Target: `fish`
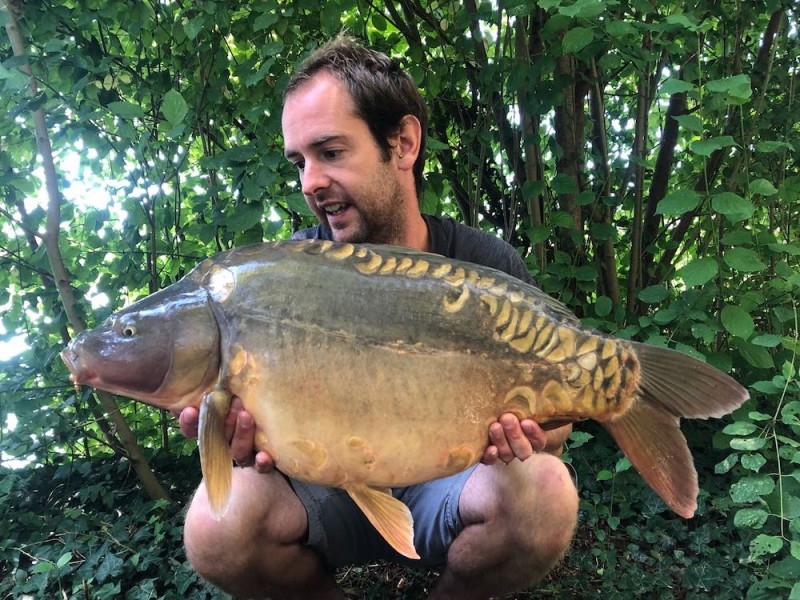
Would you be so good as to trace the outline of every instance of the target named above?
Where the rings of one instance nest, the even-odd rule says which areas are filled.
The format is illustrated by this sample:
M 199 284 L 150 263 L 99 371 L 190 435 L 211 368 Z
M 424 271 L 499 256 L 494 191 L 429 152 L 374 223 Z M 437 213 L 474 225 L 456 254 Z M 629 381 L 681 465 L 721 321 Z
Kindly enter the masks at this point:
M 87 385 L 173 411 L 190 406 L 199 407 L 198 446 L 210 505 L 217 519 L 224 515 L 231 489 L 232 460 L 223 425 L 234 395 L 254 417 L 256 449 L 268 452 L 281 472 L 293 478 L 345 490 L 389 544 L 403 556 L 419 559 L 413 540 L 413 521 L 408 507 L 390 495 L 390 489 L 453 475 L 479 462 L 488 443 L 488 426 L 504 413 L 534 419 L 546 429 L 591 418 L 606 428 L 644 480 L 676 514 L 689 519 L 697 509 L 698 479 L 690 451 L 680 428 L 680 418 L 720 418 L 746 401 L 749 393 L 730 376 L 682 352 L 605 335 L 584 325 L 567 307 L 534 286 L 494 269 L 401 247 L 300 240 L 261 243 L 225 251 L 200 263 L 183 278 L 115 313 L 97 328 L 79 333 L 61 353 L 74 385 Z

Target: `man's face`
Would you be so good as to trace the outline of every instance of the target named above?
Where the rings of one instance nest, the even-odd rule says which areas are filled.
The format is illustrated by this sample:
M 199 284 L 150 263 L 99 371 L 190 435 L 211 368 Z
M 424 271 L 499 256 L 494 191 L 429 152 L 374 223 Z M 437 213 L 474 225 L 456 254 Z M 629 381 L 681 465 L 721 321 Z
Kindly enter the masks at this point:
M 288 96 L 284 105 L 282 124 L 286 156 L 298 168 L 302 190 L 307 203 L 321 224 L 329 225 L 335 240 L 356 243 L 399 243 L 405 230 L 403 200 L 394 158 L 384 163 L 380 150 L 370 132 L 366 122 L 356 116 L 353 101 L 344 84 L 331 74 L 323 71 Z

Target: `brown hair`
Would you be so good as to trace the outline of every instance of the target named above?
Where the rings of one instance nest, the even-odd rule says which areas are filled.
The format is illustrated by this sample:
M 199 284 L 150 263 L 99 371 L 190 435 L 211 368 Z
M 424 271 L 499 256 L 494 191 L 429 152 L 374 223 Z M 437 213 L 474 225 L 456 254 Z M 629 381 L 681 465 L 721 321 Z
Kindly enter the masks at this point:
M 383 161 L 389 161 L 391 154 L 390 137 L 399 131 L 403 117 L 410 114 L 418 119 L 421 125 L 420 151 L 413 168 L 416 191 L 421 197 L 422 185 L 422 175 L 425 159 L 427 116 L 425 105 L 418 88 L 410 76 L 385 54 L 365 48 L 349 36 L 341 34 L 313 52 L 300 66 L 289 82 L 283 95 L 284 103 L 288 96 L 324 69 L 345 83 L 356 107 L 356 116 L 364 120 L 382 153 Z

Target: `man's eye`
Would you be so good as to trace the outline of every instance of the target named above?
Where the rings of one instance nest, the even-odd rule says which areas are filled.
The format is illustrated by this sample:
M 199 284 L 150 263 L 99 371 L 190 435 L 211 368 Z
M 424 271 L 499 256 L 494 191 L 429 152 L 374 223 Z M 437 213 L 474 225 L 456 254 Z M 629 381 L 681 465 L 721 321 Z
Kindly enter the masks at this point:
M 342 151 L 338 149 L 329 149 L 331 150 L 326 150 L 324 153 L 325 158 L 329 159 L 335 159 L 339 157 Z

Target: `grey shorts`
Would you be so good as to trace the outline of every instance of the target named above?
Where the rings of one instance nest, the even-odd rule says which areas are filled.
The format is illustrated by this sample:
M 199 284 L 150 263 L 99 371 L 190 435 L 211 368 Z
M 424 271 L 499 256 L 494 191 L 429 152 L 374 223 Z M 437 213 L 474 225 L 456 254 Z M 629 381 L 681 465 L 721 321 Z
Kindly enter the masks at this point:
M 290 478 L 289 483 L 304 505 L 308 516 L 308 534 L 307 545 L 319 552 L 329 568 L 362 563 L 381 559 L 410 566 L 433 566 L 445 564 L 449 547 L 464 527 L 458 508 L 461 493 L 466 481 L 474 470 L 475 466 L 449 477 L 403 488 L 392 489 L 393 496 L 408 506 L 414 518 L 414 543 L 421 560 L 408 559 L 397 553 L 378 533 L 344 490 L 317 486 Z

